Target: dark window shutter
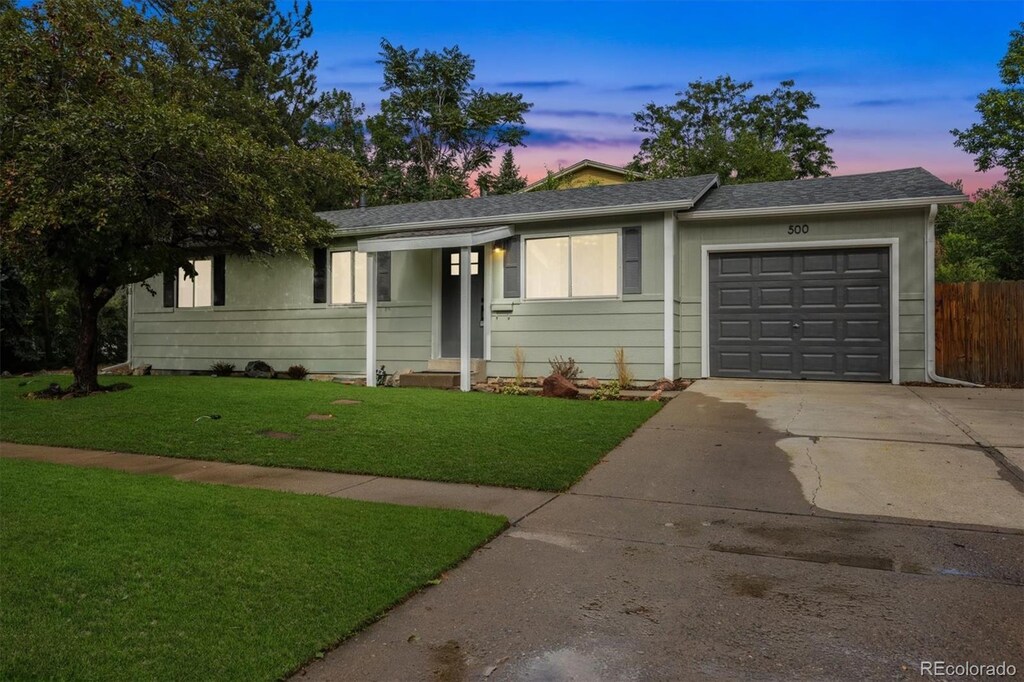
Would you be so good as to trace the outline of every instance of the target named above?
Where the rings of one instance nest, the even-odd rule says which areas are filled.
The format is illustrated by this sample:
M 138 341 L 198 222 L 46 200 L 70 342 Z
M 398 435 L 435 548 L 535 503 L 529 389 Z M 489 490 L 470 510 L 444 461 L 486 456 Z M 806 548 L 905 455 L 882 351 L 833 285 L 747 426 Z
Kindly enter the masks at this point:
M 377 301 L 391 301 L 391 270 L 392 256 L 391 252 L 379 252 L 376 254 L 377 276 Z
M 225 255 L 215 255 L 213 258 L 213 306 L 221 306 L 225 305 Z
M 313 283 L 313 303 L 326 303 L 327 297 L 327 248 L 316 248 L 313 253 L 314 268 Z
M 171 271 L 163 273 L 163 307 L 167 308 L 171 308 L 175 307 L 175 293 L 176 271 Z
M 513 236 L 507 240 L 504 257 L 503 270 L 503 298 L 518 298 L 521 296 L 520 285 L 520 258 L 521 240 L 519 236 Z
M 641 227 L 628 227 L 623 229 L 622 275 L 623 279 L 623 294 L 642 294 L 641 267 Z

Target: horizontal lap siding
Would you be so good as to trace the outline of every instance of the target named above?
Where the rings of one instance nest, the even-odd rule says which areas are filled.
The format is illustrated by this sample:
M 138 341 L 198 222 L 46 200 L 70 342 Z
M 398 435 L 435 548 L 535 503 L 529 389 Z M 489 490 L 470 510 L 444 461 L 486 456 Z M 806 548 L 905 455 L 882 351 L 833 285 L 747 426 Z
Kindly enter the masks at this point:
M 660 301 L 634 300 L 600 302 L 592 301 L 564 302 L 526 302 L 515 305 L 512 315 L 499 315 L 492 318 L 491 359 L 488 363 L 488 374 L 499 376 L 511 376 L 515 373 L 512 361 L 515 345 L 521 346 L 526 358 L 526 376 L 535 377 L 550 373 L 549 359 L 557 355 L 574 358 L 581 367 L 581 377 L 615 378 L 614 350 L 620 346 L 626 349 L 626 359 L 638 380 L 658 379 L 663 373 L 662 318 Z
M 141 287 L 135 288 L 132 326 L 134 362 L 150 364 L 157 370 L 206 371 L 213 362 L 231 362 L 240 370 L 251 360 L 264 360 L 280 371 L 299 363 L 312 372 L 362 374 L 365 370 L 366 306 L 332 306 L 312 303 L 312 262 L 300 257 L 284 256 L 264 263 L 228 258 L 226 275 L 227 303 L 224 307 L 195 310 L 163 309 L 161 297 L 152 297 Z M 429 301 L 408 300 L 430 294 L 418 281 L 430 275 L 429 258 L 395 254 L 394 263 L 404 265 L 404 272 L 392 277 L 393 302 L 378 304 L 378 361 L 392 371 L 425 368 L 430 352 L 431 309 Z M 150 283 L 160 293 L 160 277 Z

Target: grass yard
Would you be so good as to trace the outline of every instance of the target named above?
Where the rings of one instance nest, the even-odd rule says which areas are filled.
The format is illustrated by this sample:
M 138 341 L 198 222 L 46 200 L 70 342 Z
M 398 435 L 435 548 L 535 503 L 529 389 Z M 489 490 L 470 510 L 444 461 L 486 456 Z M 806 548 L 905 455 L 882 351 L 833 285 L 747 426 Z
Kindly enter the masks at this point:
M 134 385 L 131 390 L 71 400 L 24 400 L 23 393 L 44 388 L 50 380 L 67 385 L 71 377 L 35 377 L 26 387 L 19 378 L 0 380 L 0 439 L 14 442 L 76 447 L 211 460 L 560 491 L 569 487 L 604 455 L 658 410 L 658 402 L 577 401 L 418 389 L 365 388 L 320 382 L 172 376 L 107 378 L 105 382 L 126 381 Z M 269 431 L 295 435 L 293 440 L 277 440 L 260 434 Z M 318 422 L 306 419 L 312 413 L 335 415 L 333 419 Z M 332 401 L 342 398 L 361 401 L 353 405 L 332 405 Z M 222 416 L 219 420 L 195 419 L 212 413 Z
M 463 558 L 505 526 L 503 518 L 465 512 L 422 509 L 267 491 L 179 482 L 166 478 L 14 460 L 0 460 L 0 493 L 3 521 L 0 531 L 0 679 L 161 679 L 272 680 L 288 674 Z

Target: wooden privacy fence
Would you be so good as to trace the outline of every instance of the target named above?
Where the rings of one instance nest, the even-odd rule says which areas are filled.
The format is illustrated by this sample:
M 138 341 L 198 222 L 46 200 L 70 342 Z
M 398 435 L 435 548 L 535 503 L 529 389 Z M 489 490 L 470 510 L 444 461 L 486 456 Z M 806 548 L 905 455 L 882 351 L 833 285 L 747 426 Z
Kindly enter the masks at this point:
M 939 375 L 984 384 L 1024 384 L 1024 281 L 1004 281 L 1000 282 L 936 283 L 936 370 Z

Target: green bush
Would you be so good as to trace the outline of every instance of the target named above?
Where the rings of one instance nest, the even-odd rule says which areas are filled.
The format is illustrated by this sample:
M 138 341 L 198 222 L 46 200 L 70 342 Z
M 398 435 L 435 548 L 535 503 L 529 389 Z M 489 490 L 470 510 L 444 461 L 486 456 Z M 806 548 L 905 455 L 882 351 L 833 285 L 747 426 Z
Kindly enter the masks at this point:
M 217 376 L 229 376 L 235 371 L 235 365 L 227 362 L 217 362 L 210 365 L 211 372 Z
M 618 399 L 621 391 L 621 387 L 618 381 L 614 380 L 598 387 L 591 396 L 591 400 L 596 400 L 601 401 Z
M 291 378 L 297 380 L 303 379 L 308 375 L 308 371 L 302 364 L 290 366 L 287 370 L 287 375 Z

